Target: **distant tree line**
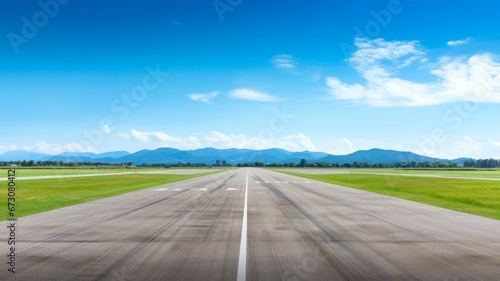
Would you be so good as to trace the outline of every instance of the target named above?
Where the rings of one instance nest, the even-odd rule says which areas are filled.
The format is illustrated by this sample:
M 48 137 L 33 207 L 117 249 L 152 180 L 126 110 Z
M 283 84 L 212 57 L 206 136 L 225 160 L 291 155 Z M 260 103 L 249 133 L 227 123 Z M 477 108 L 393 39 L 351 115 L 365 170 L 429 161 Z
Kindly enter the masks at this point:
M 299 167 L 322 168 L 459 168 L 463 167 L 468 168 L 500 168 L 500 160 L 496 159 L 492 159 L 466 160 L 463 165 L 452 162 L 399 162 L 389 165 L 382 163 L 371 164 L 364 162 L 338 163 L 314 162 L 310 163 L 305 159 L 301 159 L 300 163 L 277 163 L 251 162 L 239 163 L 234 166 L 239 167 Z M 83 161 L 85 162 L 45 161 L 24 160 L 20 161 L 0 161 L 0 166 L 10 166 L 15 165 L 21 167 L 70 167 L 87 166 L 112 167 L 134 167 L 134 163 L 132 162 L 110 164 L 105 162 L 99 162 Z M 168 164 L 164 163 L 158 164 L 141 164 L 136 167 L 161 167 L 165 168 L 176 167 L 228 167 L 233 166 L 225 160 L 218 160 L 210 166 L 204 163 L 193 163 L 187 162 L 185 163 L 179 162 L 175 164 Z
M 500 160 L 496 159 L 481 159 L 477 160 L 468 160 L 464 162 L 464 167 L 483 168 L 500 168 Z
M 299 163 L 270 163 L 256 162 L 240 163 L 235 166 L 240 167 L 299 167 L 322 168 L 459 168 L 463 166 L 453 162 L 417 162 L 413 161 L 409 162 L 399 162 L 389 165 L 382 163 L 371 164 L 364 162 L 340 163 L 335 163 L 317 162 L 309 163 L 306 159 L 302 159 Z
M 141 164 L 136 166 L 139 167 L 146 167 L 163 168 L 182 167 L 206 167 L 210 166 L 204 163 L 189 163 L 191 162 L 183 163 L 179 162 L 176 164 L 157 164 L 159 163 L 151 164 Z
M 37 161 L 31 160 L 27 161 L 26 159 L 21 161 L 0 161 L 0 166 L 13 166 L 13 165 L 21 167 L 65 167 L 88 166 L 131 166 L 135 165 L 131 162 L 123 163 L 118 163 L 112 164 L 104 162 L 91 162 L 87 161 L 81 162 L 76 162 L 72 161 L 68 162 L 62 161 Z

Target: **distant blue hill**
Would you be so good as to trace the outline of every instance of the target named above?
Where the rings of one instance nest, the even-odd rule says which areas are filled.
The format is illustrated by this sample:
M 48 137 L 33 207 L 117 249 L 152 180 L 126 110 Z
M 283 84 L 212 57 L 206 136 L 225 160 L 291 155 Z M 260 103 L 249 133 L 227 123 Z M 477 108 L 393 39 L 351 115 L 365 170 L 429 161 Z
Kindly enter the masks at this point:
M 25 160 L 30 161 L 28 160 L 33 160 L 37 161 L 43 159 L 47 159 L 51 156 L 49 155 L 43 154 L 22 150 L 12 150 L 14 151 L 9 151 L 1 155 L 0 156 L 0 160 L 3 161 L 20 161 Z
M 111 164 L 132 162 L 137 165 L 142 164 L 158 164 L 195 163 L 202 163 L 210 165 L 219 160 L 232 165 L 247 163 L 261 162 L 266 163 L 299 163 L 302 159 L 306 159 L 309 163 L 314 162 L 337 163 L 339 164 L 356 162 L 361 163 L 376 164 L 380 163 L 389 165 L 398 162 L 454 162 L 458 164 L 462 164 L 470 158 L 462 158 L 451 160 L 434 158 L 420 155 L 410 152 L 403 152 L 399 151 L 378 149 L 362 150 L 346 155 L 331 155 L 326 153 L 306 151 L 300 152 L 292 152 L 281 149 L 266 149 L 262 150 L 242 149 L 227 149 L 205 148 L 193 150 L 182 150 L 171 148 L 160 148 L 153 150 L 143 150 L 133 153 L 129 153 L 125 151 L 108 152 L 99 154 L 91 153 L 82 153 L 68 152 L 57 155 L 48 155 L 19 150 L 7 152 L 0 156 L 0 161 L 34 160 L 39 161 L 49 160 L 53 161 L 78 162 L 102 162 Z
M 419 162 L 455 162 L 455 160 L 457 164 L 463 164 L 464 161 L 470 159 L 460 158 L 462 159 L 453 160 L 434 158 L 420 155 L 410 152 L 404 152 L 391 150 L 375 149 L 357 151 L 351 154 L 338 156 L 332 155 L 327 156 L 320 159 L 320 161 L 328 163 L 351 163 L 356 162 L 361 163 L 376 164 L 380 163 L 385 164 L 392 164 L 398 162 L 410 162 L 414 161 L 418 163 Z

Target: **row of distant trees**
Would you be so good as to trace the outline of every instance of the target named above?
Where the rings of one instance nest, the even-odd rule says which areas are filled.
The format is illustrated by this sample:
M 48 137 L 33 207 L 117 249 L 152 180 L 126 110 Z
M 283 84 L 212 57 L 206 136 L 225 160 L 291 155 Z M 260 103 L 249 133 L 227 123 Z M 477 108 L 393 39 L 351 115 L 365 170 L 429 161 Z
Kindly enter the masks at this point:
M 68 167 L 89 166 L 112 167 L 122 166 L 131 167 L 135 166 L 133 162 L 116 163 L 112 164 L 104 162 L 90 162 L 86 161 L 82 162 L 76 162 L 72 161 L 68 162 L 62 161 L 44 161 L 25 160 L 21 161 L 0 161 L 0 166 L 13 166 L 13 165 L 21 167 Z M 141 164 L 136 167 L 162 167 L 166 168 L 171 167 L 205 167 L 210 166 L 204 163 L 189 163 L 191 162 L 183 163 L 179 162 L 176 164 Z M 219 166 L 226 165 L 226 161 L 221 161 Z
M 23 167 L 42 167 L 46 166 L 57 167 L 65 167 L 86 166 L 131 166 L 135 165 L 131 162 L 125 163 L 112 164 L 103 162 L 76 162 L 72 161 L 68 162 L 62 161 L 44 161 L 25 160 L 21 161 L 0 161 L 0 166 L 14 166 L 12 165 Z
M 463 166 L 453 162 L 399 162 L 389 165 L 382 163 L 371 164 L 364 162 L 340 163 L 334 163 L 318 162 L 308 163 L 306 159 L 302 159 L 299 163 L 266 163 L 260 162 L 244 163 L 240 163 L 235 166 L 240 167 L 290 167 L 333 168 L 458 168 Z
M 468 160 L 462 165 L 452 162 L 399 162 L 389 165 L 381 163 L 371 164 L 364 162 L 339 163 L 314 162 L 310 163 L 305 159 L 303 159 L 298 163 L 272 163 L 256 162 L 238 163 L 235 167 L 291 167 L 346 168 L 458 168 L 462 167 L 469 168 L 500 168 L 500 160 L 496 159 L 490 159 Z M 102 162 L 76 162 L 54 161 L 44 161 L 24 160 L 22 161 L 0 161 L 0 166 L 10 166 L 14 165 L 24 167 L 41 167 L 45 166 L 60 167 L 93 166 L 124 166 L 131 167 L 135 165 L 132 162 L 113 164 Z M 223 160 L 218 160 L 210 166 L 204 163 L 183 163 L 179 162 L 175 164 L 141 164 L 136 167 L 162 167 L 166 168 L 173 167 L 228 167 L 232 165 Z
M 500 160 L 498 159 L 480 159 L 478 160 L 469 160 L 464 162 L 464 167 L 484 168 L 499 168 L 500 166 Z
M 175 164 L 141 164 L 136 166 L 139 167 L 147 167 L 162 168 L 181 167 L 208 167 L 210 166 L 204 163 L 189 163 L 191 162 L 183 163 L 179 162 Z

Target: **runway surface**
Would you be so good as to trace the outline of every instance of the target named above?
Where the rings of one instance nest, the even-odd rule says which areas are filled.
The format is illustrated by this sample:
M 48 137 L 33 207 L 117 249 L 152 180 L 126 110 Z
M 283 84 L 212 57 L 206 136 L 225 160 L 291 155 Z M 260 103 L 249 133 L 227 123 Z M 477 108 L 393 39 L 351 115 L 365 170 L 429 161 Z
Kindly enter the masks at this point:
M 1 222 L 0 267 L 0 280 L 289 280 L 500 280 L 500 221 L 452 211 L 399 199 L 264 170 L 247 168 L 229 171 L 156 187 L 21 218 L 17 221 L 16 274 L 7 272 L 7 222 Z
M 212 172 L 216 172 L 218 169 L 171 169 L 167 170 L 134 170 L 126 172 L 112 172 L 104 173 L 82 174 L 56 175 L 31 176 L 23 177 L 16 177 L 16 180 L 30 180 L 53 179 L 71 178 L 82 177 L 110 176 L 118 175 L 137 174 L 169 174 L 186 175 L 206 173 Z M 0 181 L 6 181 L 9 179 L 5 178 L 0 178 Z M 56 169 L 54 173 L 58 173 Z

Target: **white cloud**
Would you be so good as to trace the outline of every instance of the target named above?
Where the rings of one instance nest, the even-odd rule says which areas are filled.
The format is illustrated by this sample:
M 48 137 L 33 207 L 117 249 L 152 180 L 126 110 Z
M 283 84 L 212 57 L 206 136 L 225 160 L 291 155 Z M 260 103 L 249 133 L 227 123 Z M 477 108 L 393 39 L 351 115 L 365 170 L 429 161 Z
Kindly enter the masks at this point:
M 454 143 L 454 147 L 453 152 L 458 153 L 464 157 L 477 157 L 479 156 L 481 151 L 482 151 L 482 144 L 479 142 L 475 142 L 473 138 L 469 136 L 464 136 L 462 141 L 458 141 Z
M 336 155 L 346 155 L 354 152 L 356 150 L 354 150 L 352 142 L 347 138 L 343 138 L 339 141 L 336 141 L 336 144 L 334 145 L 335 149 L 331 150 L 330 153 Z
M 395 77 L 395 73 L 417 61 L 421 63 L 426 63 L 423 50 L 417 41 L 397 41 L 389 42 L 379 38 L 373 40 L 356 38 L 355 43 L 358 49 L 349 60 L 358 73 L 364 78 L 365 83 L 350 84 L 342 82 L 338 77 L 327 77 L 326 81 L 329 88 L 329 99 L 346 100 L 377 107 L 404 106 L 422 106 L 465 101 L 485 103 L 500 103 L 500 63 L 496 61 L 496 57 L 490 53 L 477 54 L 468 58 L 460 57 L 441 57 L 437 64 L 427 65 L 431 68 L 430 73 L 436 77 L 435 82 L 420 83 Z
M 16 150 L 18 149 L 16 145 L 14 145 L 4 146 L 0 145 L 0 154 L 2 154 L 6 152 Z
M 211 91 L 213 92 L 205 93 L 193 93 L 188 95 L 189 98 L 195 101 L 207 103 L 211 103 L 211 100 L 217 96 L 218 96 L 218 92 L 216 91 Z
M 500 147 L 500 141 L 496 141 L 491 139 L 489 139 L 489 143 L 494 146 L 499 147 Z
M 354 151 L 352 142 L 348 139 L 346 138 L 342 138 L 344 139 L 340 142 L 342 143 L 346 145 L 347 145 L 348 149 L 347 152 L 349 153 L 353 153 Z
M 231 91 L 229 95 L 231 98 L 247 100 L 266 102 L 274 102 L 279 100 L 275 97 L 269 94 L 264 92 L 260 92 L 250 89 L 236 89 L 232 91 Z
M 279 141 L 278 146 L 291 151 L 316 150 L 315 149 L 315 147 L 310 139 L 310 138 L 299 132 L 299 133 L 292 135 L 287 136 L 283 138 L 283 139 Z
M 107 125 L 102 125 L 102 131 L 106 134 L 110 134 L 111 131 L 109 126 Z
M 247 136 L 244 134 L 233 134 L 227 135 L 217 131 L 213 131 L 208 134 L 200 136 L 178 137 L 174 137 L 162 132 L 140 132 L 136 130 L 131 130 L 131 134 L 133 138 L 143 143 L 147 143 L 157 147 L 169 147 L 181 149 L 195 149 L 205 147 L 211 147 L 223 149 L 228 148 L 264 149 L 271 148 L 280 148 L 292 151 L 314 150 L 315 147 L 309 137 L 299 132 L 299 133 L 282 137 L 278 137 L 266 140 L 253 136 Z
M 65 144 L 49 144 L 42 141 L 37 143 L 33 146 L 27 146 L 23 147 L 23 150 L 53 155 L 54 154 L 59 154 L 65 152 L 96 152 L 94 147 L 82 145 L 74 142 Z M 14 148 L 9 150 L 15 150 Z
M 297 66 L 297 64 L 293 57 L 290 55 L 284 54 L 280 54 L 282 55 L 275 55 L 271 60 L 271 61 L 275 68 L 279 69 L 292 74 L 297 74 L 296 70 Z
M 195 137 L 179 138 L 181 137 L 173 137 L 165 133 L 157 131 L 155 132 L 140 132 L 136 130 L 132 129 L 131 132 L 132 137 L 144 143 L 153 143 L 160 144 L 163 146 L 169 146 L 179 148 L 188 149 L 199 146 L 199 140 Z
M 117 133 L 119 134 L 115 134 L 114 136 L 119 137 L 126 140 L 130 140 L 131 138 L 128 134 L 124 133 Z
M 470 37 L 468 38 L 463 40 L 449 41 L 447 43 L 448 46 L 455 46 L 462 45 L 466 44 L 470 42 L 471 38 Z

